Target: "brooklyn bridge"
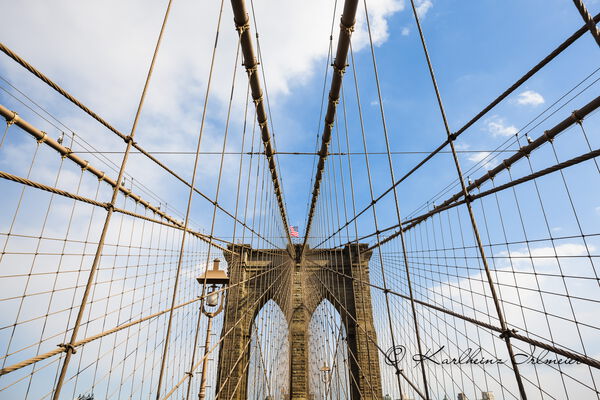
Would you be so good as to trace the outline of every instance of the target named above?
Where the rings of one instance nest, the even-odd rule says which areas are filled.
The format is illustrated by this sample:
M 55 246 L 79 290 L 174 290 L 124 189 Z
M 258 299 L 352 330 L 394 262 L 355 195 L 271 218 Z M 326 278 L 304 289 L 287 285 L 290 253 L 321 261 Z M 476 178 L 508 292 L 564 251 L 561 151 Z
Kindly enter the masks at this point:
M 119 2 L 2 2 L 0 33 L 0 112 L 5 124 L 0 133 L 0 399 L 285 399 L 494 400 L 515 399 L 600 400 L 600 98 L 599 3 L 591 0 L 461 3 L 424 0 L 363 0 L 287 2 L 269 0 Z

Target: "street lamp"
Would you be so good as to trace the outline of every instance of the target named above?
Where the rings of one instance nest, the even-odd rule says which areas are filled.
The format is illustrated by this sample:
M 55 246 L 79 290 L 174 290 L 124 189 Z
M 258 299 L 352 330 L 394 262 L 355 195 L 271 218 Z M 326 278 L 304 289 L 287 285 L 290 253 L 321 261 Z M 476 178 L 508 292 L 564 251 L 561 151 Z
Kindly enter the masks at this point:
M 321 376 L 321 381 L 324 383 L 325 387 L 325 397 L 327 398 L 328 389 L 328 385 L 330 381 L 330 369 L 324 361 L 323 367 L 320 368 Z
M 224 295 L 222 295 L 221 287 L 225 287 L 229 282 L 229 278 L 226 272 L 219 269 L 220 259 L 213 259 L 213 270 L 208 270 L 202 275 L 196 278 L 198 282 L 204 289 L 208 286 L 208 291 L 203 290 L 206 294 L 203 304 L 202 313 L 208 317 L 207 330 L 205 344 L 199 396 L 199 400 L 204 400 L 206 391 L 206 380 L 208 361 L 208 351 L 210 344 L 210 337 L 213 317 L 217 316 L 223 309 L 224 303 Z M 216 310 L 210 311 L 207 307 L 212 308 L 219 306 Z

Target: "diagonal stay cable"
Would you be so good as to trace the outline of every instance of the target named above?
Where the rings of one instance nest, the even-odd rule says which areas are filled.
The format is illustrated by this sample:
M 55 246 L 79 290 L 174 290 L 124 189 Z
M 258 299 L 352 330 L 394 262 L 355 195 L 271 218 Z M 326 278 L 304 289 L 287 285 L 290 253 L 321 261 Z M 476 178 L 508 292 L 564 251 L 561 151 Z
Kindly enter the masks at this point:
M 106 175 L 106 173 L 91 165 L 90 162 L 79 157 L 67 147 L 59 143 L 44 132 L 32 125 L 17 114 L 0 105 L 0 116 L 4 117 L 10 124 L 15 124 L 35 138 L 40 143 L 45 144 L 59 153 L 61 157 L 69 159 L 81 167 L 83 171 L 86 171 L 96 176 L 99 181 L 103 181 L 110 185 L 114 189 L 117 185 L 117 181 Z M 183 224 L 172 216 L 163 211 L 142 198 L 131 190 L 120 184 L 118 190 L 125 196 L 140 204 L 145 208 L 169 222 L 169 226 L 182 230 Z M 207 235 L 188 229 L 189 233 L 209 243 L 211 238 Z M 106 208 L 108 204 L 97 202 L 94 203 L 86 200 L 82 200 L 81 196 L 75 197 L 70 195 L 66 197 L 69 197 Z M 115 211 L 123 212 L 135 217 L 142 218 L 139 214 L 131 213 L 115 208 Z M 32 185 L 31 182 L 19 181 L 21 183 L 43 189 L 39 186 Z M 16 182 L 15 178 L 7 178 L 9 174 L 2 177 Z M 224 240 L 213 238 L 222 242 L 230 243 Z M 65 196 L 65 194 L 54 191 L 52 192 Z M 227 249 L 219 247 L 224 251 L 231 251 Z M 52 191 L 45 188 L 43 190 Z
M 542 145 L 551 141 L 559 134 L 573 125 L 581 121 L 600 106 L 600 95 L 581 108 L 572 112 L 569 116 L 528 144 L 520 148 L 519 151 L 512 156 L 504 160 L 496 167 L 488 171 L 482 176 L 466 186 L 466 190 L 470 191 L 481 186 L 486 182 L 493 179 L 499 173 L 510 168 L 515 163 L 524 157 L 528 157 L 530 153 Z M 464 192 L 461 190 L 430 211 L 406 221 L 404 221 L 405 227 L 402 229 L 406 230 L 410 228 L 433 215 L 459 204 L 455 203 L 464 196 Z M 530 176 L 515 180 L 513 184 L 509 182 L 510 186 L 535 178 L 562 168 L 567 167 L 594 157 L 595 152 L 592 151 L 575 158 L 573 162 L 558 164 Z M 378 244 L 370 248 L 370 250 L 383 244 L 396 237 L 400 233 L 396 232 Z M 474 199 L 484 196 L 480 195 L 469 195 L 469 199 Z M 384 229 L 387 230 L 399 227 L 399 225 L 395 225 Z M 464 198 L 460 203 L 464 203 Z M 495 190 L 491 193 L 499 191 Z
M 121 132 L 97 114 L 91 110 L 81 102 L 26 61 L 5 45 L 0 42 L 0 50 L 20 65 L 26 69 L 79 108 L 127 143 L 130 141 L 129 137 Z M 136 142 L 131 140 L 131 147 L 135 149 L 148 158 L 168 173 L 185 185 L 193 189 L 193 191 L 215 206 L 221 211 L 229 217 L 235 219 L 234 215 L 206 194 L 195 187 L 162 162 L 149 152 L 147 151 Z M 248 228 L 251 232 L 256 233 L 259 237 L 264 238 L 244 223 L 238 220 L 239 223 Z
M 319 243 L 315 247 L 319 246 L 338 233 L 351 223 L 358 218 L 393 190 L 397 186 L 405 180 L 436 155 L 442 151 L 449 143 L 451 139 L 454 140 L 474 124 L 511 94 L 529 79 L 586 33 L 588 26 L 584 25 L 551 52 L 508 88 L 459 129 L 452 134 L 452 138 L 448 138 L 413 167 L 380 195 L 371 203 L 366 206 L 351 219 L 333 233 Z M 594 22 L 598 23 L 600 20 L 600 13 L 594 17 Z
M 110 202 L 107 208 L 107 212 L 87 281 L 72 331 L 69 343 L 65 343 L 64 346 L 67 350 L 60 369 L 60 373 L 56 382 L 52 396 L 53 400 L 59 400 L 62 387 L 69 367 L 69 363 L 74 352 L 74 345 L 77 340 L 78 332 L 82 322 L 90 293 L 102 255 L 104 247 L 104 243 L 107 235 L 116 202 L 120 189 L 131 149 L 141 113 L 160 47 L 172 4 L 172 0 L 169 0 L 164 16 L 146 77 L 145 83 L 140 98 L 130 133 L 125 139 L 126 145 L 126 149 L 122 159 L 117 180 L 113 190 Z

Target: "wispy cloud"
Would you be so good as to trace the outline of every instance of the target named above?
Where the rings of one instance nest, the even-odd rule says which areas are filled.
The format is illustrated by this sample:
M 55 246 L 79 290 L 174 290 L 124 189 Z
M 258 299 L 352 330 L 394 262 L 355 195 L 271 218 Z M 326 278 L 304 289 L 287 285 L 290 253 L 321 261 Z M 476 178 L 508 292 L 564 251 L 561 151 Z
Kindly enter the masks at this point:
M 485 151 L 481 151 L 483 152 L 478 152 L 473 154 L 468 157 L 468 160 L 471 161 L 476 164 L 481 162 L 483 166 L 488 169 L 493 168 L 496 164 L 493 159 L 492 161 L 490 155 L 492 153 Z
M 416 10 L 419 17 L 424 18 L 429 10 L 432 8 L 433 4 L 430 0 L 419 0 L 418 2 L 417 0 Z
M 514 135 L 519 131 L 514 125 L 508 125 L 504 118 L 499 117 L 498 115 L 495 115 L 486 120 L 486 126 L 488 130 L 494 137 L 501 136 L 506 137 Z
M 537 106 L 541 104 L 545 103 L 545 99 L 541 94 L 536 92 L 532 90 L 528 90 L 523 92 L 518 95 L 517 103 L 521 105 L 528 105 Z
M 406 36 L 408 36 L 410 33 L 410 29 L 407 27 L 403 27 L 401 31 L 401 35 Z

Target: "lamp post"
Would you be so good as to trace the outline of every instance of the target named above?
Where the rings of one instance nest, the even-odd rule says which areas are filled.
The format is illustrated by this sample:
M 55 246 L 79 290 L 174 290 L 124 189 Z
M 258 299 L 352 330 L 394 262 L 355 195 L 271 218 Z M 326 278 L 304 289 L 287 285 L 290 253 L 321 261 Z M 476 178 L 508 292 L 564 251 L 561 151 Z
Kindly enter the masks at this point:
M 225 271 L 219 269 L 220 259 L 213 259 L 213 270 L 208 270 L 196 279 L 204 288 L 208 287 L 208 291 L 204 290 L 205 296 L 205 300 L 203 303 L 202 313 L 208 318 L 202 370 L 199 396 L 199 400 L 204 400 L 206 392 L 206 381 L 208 361 L 208 351 L 210 344 L 210 339 L 213 317 L 217 316 L 223 310 L 224 302 L 224 296 L 222 291 L 219 292 L 220 287 L 224 287 L 229 283 L 229 278 Z M 215 311 L 210 311 L 207 307 L 211 308 L 218 307 Z
M 326 363 L 325 364 L 324 362 L 323 367 L 320 368 L 321 376 L 321 381 L 324 383 L 325 387 L 325 398 L 329 397 L 328 396 L 328 391 L 329 389 L 328 384 L 330 381 L 330 374 L 329 374 L 331 369 L 328 367 Z

